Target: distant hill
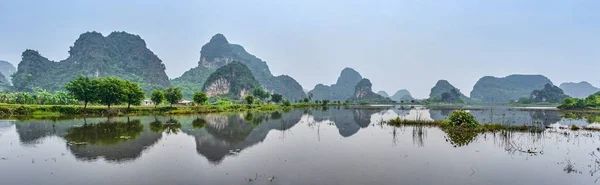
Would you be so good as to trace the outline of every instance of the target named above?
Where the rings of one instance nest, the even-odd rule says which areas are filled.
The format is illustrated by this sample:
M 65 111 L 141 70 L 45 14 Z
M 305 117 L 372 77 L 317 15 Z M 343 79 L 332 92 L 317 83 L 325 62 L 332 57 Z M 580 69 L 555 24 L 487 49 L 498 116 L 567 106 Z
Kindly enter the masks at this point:
M 529 97 L 532 101 L 537 102 L 541 102 L 558 103 L 562 102 L 564 99 L 570 97 L 567 95 L 565 95 L 564 91 L 560 88 L 549 83 L 547 84 L 546 84 L 544 88 L 540 90 L 535 90 L 531 93 Z
M 533 90 L 544 89 L 545 84 L 552 83 L 547 77 L 540 75 L 512 75 L 500 78 L 488 76 L 482 77 L 474 86 L 470 96 L 472 100 L 488 103 L 506 103 L 517 100 L 523 97 L 528 97 Z
M 69 57 L 59 62 L 51 61 L 44 57 L 36 51 L 28 49 L 22 53 L 22 60 L 19 64 L 13 80 L 14 89 L 18 91 L 30 91 L 35 87 L 39 87 L 51 91 L 62 90 L 65 84 L 79 75 L 91 76 L 92 77 L 115 76 L 140 83 L 147 92 L 155 88 L 165 88 L 171 84 L 165 72 L 165 67 L 161 60 L 151 51 L 147 47 L 145 41 L 138 36 L 124 32 L 114 32 L 105 37 L 101 34 L 97 32 L 87 32 L 81 34 L 69 51 Z
M 436 84 L 431 90 L 430 92 L 429 99 L 435 101 L 439 101 L 449 103 L 461 103 L 468 102 L 469 98 L 462 94 L 459 89 L 458 89 L 452 85 L 446 80 L 439 80 Z
M 398 102 L 404 101 L 407 102 L 413 100 L 415 100 L 414 99 L 409 91 L 405 89 L 402 89 L 397 91 L 389 98 L 392 100 Z
M 3 75 L 7 82 L 11 83 L 11 75 L 15 73 L 16 72 L 16 68 L 10 63 L 6 61 L 0 60 L 0 74 Z M 0 83 L 2 83 L 2 80 L 0 80 Z
M 593 94 L 600 91 L 600 89 L 585 81 L 583 81 L 578 83 L 570 82 L 560 84 L 559 87 L 563 90 L 565 94 L 575 98 L 585 98 L 592 94 Z
M 378 103 L 393 103 L 393 101 L 388 98 L 382 96 L 373 92 L 372 89 L 372 85 L 369 79 L 364 78 L 356 84 L 355 88 L 354 95 L 348 99 L 352 102 L 357 102 Z
M 386 93 L 388 92 L 383 91 L 379 91 L 376 93 L 384 97 L 388 97 L 390 96 Z
M 224 66 L 219 68 L 209 76 L 203 86 L 202 91 L 206 93 L 209 97 L 220 96 L 225 96 L 229 98 L 235 99 L 239 99 L 251 93 L 254 88 L 259 87 L 259 84 L 250 71 L 247 66 L 239 62 L 233 61 Z
M 202 47 L 201 51 L 200 60 L 197 67 L 193 68 L 186 72 L 182 76 L 172 80 L 174 86 L 182 88 L 185 97 L 191 97 L 194 91 L 199 91 L 210 74 L 216 69 L 232 62 L 237 61 L 246 65 L 263 88 L 268 91 L 275 93 L 282 94 L 285 99 L 294 100 L 298 100 L 306 97 L 301 85 L 294 79 L 287 75 L 273 76 L 266 62 L 247 52 L 242 46 L 234 44 L 230 44 L 223 34 L 217 34 L 212 37 L 210 41 Z
M 362 80 L 362 76 L 358 72 L 351 68 L 346 68 L 342 70 L 342 71 L 335 84 L 329 86 L 321 84 L 316 85 L 315 88 L 308 93 L 309 95 L 312 94 L 312 100 L 323 100 L 340 101 L 344 101 L 351 97 L 354 93 L 354 89 L 357 83 Z
M 10 84 L 11 85 L 10 83 L 2 73 L 0 73 L 0 90 L 3 90 L 9 88 Z

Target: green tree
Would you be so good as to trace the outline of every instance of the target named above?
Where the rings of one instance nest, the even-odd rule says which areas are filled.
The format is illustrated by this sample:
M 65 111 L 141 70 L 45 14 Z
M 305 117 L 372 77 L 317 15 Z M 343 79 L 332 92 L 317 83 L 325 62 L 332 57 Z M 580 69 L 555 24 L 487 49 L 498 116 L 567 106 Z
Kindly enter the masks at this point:
M 201 105 L 199 104 L 204 104 L 208 99 L 207 95 L 203 92 L 195 92 L 193 96 L 193 100 L 196 104 Z
M 126 94 L 124 86 L 124 81 L 117 77 L 105 77 L 101 79 L 100 78 L 99 87 L 97 91 L 99 103 L 101 103 L 108 106 L 108 110 L 111 107 L 109 106 L 117 104 L 122 103 L 125 99 Z
M 128 105 L 128 109 L 130 109 L 130 105 L 140 105 L 144 98 L 145 98 L 145 94 L 143 90 L 139 84 L 137 83 L 124 80 L 123 83 L 124 91 L 125 93 L 124 100 Z
M 280 103 L 281 102 L 283 98 L 281 94 L 272 94 L 271 96 L 271 100 L 276 103 Z
M 99 80 L 79 75 L 78 77 L 67 84 L 65 88 L 73 96 L 78 100 L 84 102 L 84 111 L 86 110 L 88 103 L 95 102 L 99 100 L 98 94 Z
M 162 103 L 165 99 L 165 93 L 161 90 L 155 89 L 157 90 L 153 90 L 151 94 L 151 99 L 154 103 L 155 104 L 155 108 L 156 108 L 158 104 Z
M 253 93 L 253 95 L 257 98 L 261 99 L 265 100 L 263 99 L 268 99 L 270 95 L 269 93 L 265 91 L 262 87 L 256 87 L 258 88 L 254 88 Z
M 171 105 L 171 107 L 183 99 L 183 94 L 180 88 L 176 88 L 172 86 L 169 86 L 165 91 L 165 95 L 166 101 L 170 103 Z
M 247 104 L 253 104 L 254 100 L 254 96 L 253 95 L 249 95 L 244 98 L 245 99 Z

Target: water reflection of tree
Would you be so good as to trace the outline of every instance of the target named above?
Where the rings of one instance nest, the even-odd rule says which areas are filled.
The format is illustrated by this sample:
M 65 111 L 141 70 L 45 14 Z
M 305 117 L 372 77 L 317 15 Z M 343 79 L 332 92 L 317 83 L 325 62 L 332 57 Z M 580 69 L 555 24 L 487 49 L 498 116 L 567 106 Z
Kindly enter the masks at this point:
M 178 134 L 182 126 L 179 122 L 178 120 L 171 118 L 164 123 L 159 120 L 155 118 L 155 121 L 154 121 L 150 123 L 150 127 L 151 131 L 155 133 L 159 133 L 164 132 L 168 134 Z
M 453 145 L 454 147 L 458 147 L 465 146 L 472 142 L 476 139 L 479 134 L 479 132 L 470 131 L 459 129 L 444 129 L 444 132 L 447 134 L 446 141 Z
M 85 124 L 80 127 L 73 127 L 67 131 L 67 133 L 64 137 L 67 141 L 77 143 L 84 143 L 102 145 L 109 145 L 114 144 L 128 140 L 135 139 L 143 130 L 143 126 L 139 120 L 133 120 L 135 121 L 123 122 L 108 122 L 92 124 Z
M 200 129 L 205 127 L 207 123 L 207 121 L 201 118 L 197 118 L 192 121 L 192 127 L 195 129 Z
M 144 150 L 158 142 L 162 135 L 148 131 L 144 132 L 143 125 L 140 120 L 134 120 L 125 122 L 115 121 L 110 121 L 93 124 L 85 124 L 80 127 L 73 127 L 67 130 L 67 134 L 63 137 L 70 143 L 66 146 L 76 158 L 80 160 L 95 160 L 99 158 L 103 158 L 108 161 L 120 162 L 138 159 Z

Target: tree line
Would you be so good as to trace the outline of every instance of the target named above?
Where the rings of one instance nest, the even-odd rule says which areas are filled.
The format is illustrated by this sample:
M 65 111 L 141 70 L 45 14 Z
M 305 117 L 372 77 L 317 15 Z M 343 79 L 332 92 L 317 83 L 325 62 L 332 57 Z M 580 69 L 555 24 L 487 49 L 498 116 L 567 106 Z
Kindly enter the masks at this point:
M 128 110 L 131 105 L 140 105 L 145 98 L 146 94 L 138 83 L 127 80 L 124 80 L 117 77 L 113 77 L 93 78 L 81 75 L 80 75 L 68 83 L 65 88 L 73 97 L 84 104 L 84 111 L 89 103 L 97 103 L 105 105 L 110 109 L 111 105 L 127 104 Z M 154 104 L 160 104 L 165 99 L 172 104 L 179 103 L 183 96 L 180 88 L 169 87 L 164 92 L 160 90 L 155 90 L 156 92 L 160 91 L 162 95 L 162 100 Z

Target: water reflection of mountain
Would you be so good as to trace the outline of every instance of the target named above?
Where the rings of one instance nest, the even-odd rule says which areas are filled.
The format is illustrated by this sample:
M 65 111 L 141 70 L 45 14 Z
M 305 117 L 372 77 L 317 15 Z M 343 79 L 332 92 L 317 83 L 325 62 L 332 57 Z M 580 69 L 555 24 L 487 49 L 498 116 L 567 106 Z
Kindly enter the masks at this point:
M 561 115 L 560 117 L 559 111 L 553 110 L 538 109 L 524 110 L 519 110 L 507 107 L 494 107 L 492 108 L 479 109 L 473 110 L 469 110 L 475 117 L 480 123 L 499 123 L 513 125 L 538 125 L 540 124 L 545 126 L 556 123 L 561 120 Z M 432 119 L 437 120 L 447 119 L 454 110 L 446 109 L 438 110 L 440 109 L 430 109 L 429 112 Z
M 64 120 L 55 122 L 47 121 L 27 121 L 15 123 L 16 129 L 22 144 L 33 147 L 45 137 L 57 136 L 65 139 L 67 143 L 67 147 L 76 158 L 82 160 L 94 160 L 100 158 L 104 158 L 105 160 L 118 162 L 137 159 L 145 149 L 159 141 L 163 134 L 150 132 L 147 125 L 143 125 L 140 120 L 135 120 L 129 121 L 125 118 L 120 118 L 109 121 L 105 119 L 86 119 Z M 106 132 L 101 132 L 106 129 Z
M 358 132 L 360 128 L 364 128 L 368 126 L 371 122 L 371 116 L 376 113 L 382 110 L 358 109 L 335 109 L 331 109 L 323 110 L 318 110 L 312 111 L 312 115 L 315 121 L 319 122 L 323 121 L 328 120 L 333 122 L 337 128 L 340 135 L 344 137 L 348 137 L 353 135 Z
M 206 121 L 206 126 L 202 129 L 195 129 L 187 124 L 183 126 L 182 131 L 187 134 L 195 137 L 196 145 L 196 149 L 199 154 L 205 157 L 211 162 L 217 164 L 221 162 L 227 155 L 234 155 L 236 151 L 247 148 L 263 141 L 271 130 L 279 130 L 283 131 L 289 129 L 299 122 L 303 114 L 303 110 L 293 110 L 286 113 L 275 112 L 273 113 L 262 113 L 254 112 L 231 114 L 214 114 L 199 116 L 198 119 L 202 119 Z

